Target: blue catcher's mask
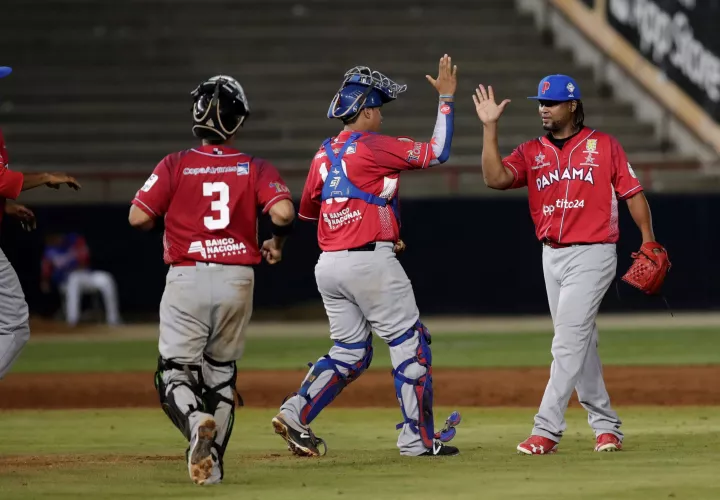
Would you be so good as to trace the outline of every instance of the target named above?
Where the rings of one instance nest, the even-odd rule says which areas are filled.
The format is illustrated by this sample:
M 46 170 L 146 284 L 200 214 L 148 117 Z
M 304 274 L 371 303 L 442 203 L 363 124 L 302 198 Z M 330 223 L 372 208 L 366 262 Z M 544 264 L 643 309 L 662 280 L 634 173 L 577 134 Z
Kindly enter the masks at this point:
M 359 113 L 362 109 L 367 108 L 379 107 L 386 103 L 396 99 L 398 95 L 407 89 L 407 85 L 399 85 L 380 72 L 371 70 L 365 66 L 356 66 L 345 73 L 343 84 L 336 94 L 331 103 L 327 114 L 328 118 L 350 119 Z

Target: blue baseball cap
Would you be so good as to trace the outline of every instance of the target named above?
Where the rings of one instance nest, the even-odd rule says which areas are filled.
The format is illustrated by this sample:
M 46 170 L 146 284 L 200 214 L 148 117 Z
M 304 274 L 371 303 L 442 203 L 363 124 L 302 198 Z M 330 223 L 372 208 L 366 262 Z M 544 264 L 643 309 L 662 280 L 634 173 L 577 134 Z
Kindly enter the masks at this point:
M 532 99 L 564 102 L 565 101 L 577 100 L 581 99 L 581 95 L 579 87 L 574 79 L 566 75 L 558 74 L 547 76 L 541 80 L 538 86 L 538 91 L 537 96 L 528 97 L 528 99 Z
M 7 76 L 12 72 L 12 68 L 5 66 L 0 66 L 0 78 L 6 77 Z

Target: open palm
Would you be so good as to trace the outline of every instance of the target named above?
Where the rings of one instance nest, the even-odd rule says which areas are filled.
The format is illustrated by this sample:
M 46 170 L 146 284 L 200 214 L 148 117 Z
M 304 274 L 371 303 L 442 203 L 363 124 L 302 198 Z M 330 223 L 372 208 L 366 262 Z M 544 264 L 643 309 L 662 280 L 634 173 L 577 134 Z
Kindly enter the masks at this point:
M 430 82 L 440 95 L 454 95 L 457 87 L 457 66 L 452 64 L 452 58 L 446 54 L 439 60 L 438 75 L 437 79 L 432 78 L 430 75 L 426 75 L 426 79 Z
M 477 114 L 479 118 L 484 124 L 496 123 L 504 111 L 505 107 L 511 102 L 508 98 L 504 100 L 498 105 L 495 101 L 494 92 L 492 86 L 488 86 L 487 92 L 483 85 L 479 85 L 475 93 L 472 97 L 475 105 Z

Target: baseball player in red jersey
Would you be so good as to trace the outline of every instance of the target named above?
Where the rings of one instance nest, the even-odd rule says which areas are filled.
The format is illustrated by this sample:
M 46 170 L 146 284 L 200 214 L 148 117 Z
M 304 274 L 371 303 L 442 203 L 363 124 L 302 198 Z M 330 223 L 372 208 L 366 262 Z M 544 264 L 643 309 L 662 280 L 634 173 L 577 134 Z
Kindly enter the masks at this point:
M 224 476 L 223 457 L 233 428 L 236 390 L 236 361 L 241 358 L 245 343 L 245 329 L 251 317 L 254 281 L 253 266 L 259 264 L 263 257 L 271 264 L 281 261 L 284 241 L 290 232 L 295 214 L 289 189 L 273 165 L 263 159 L 244 153 L 232 146 L 236 133 L 251 112 L 241 84 L 229 76 L 218 75 L 200 84 L 193 92 L 193 134 L 202 140 L 202 146 L 168 155 L 158 165 L 132 202 L 129 219 L 132 226 L 150 229 L 158 217 L 165 217 L 164 260 L 170 266 L 160 307 L 159 361 L 155 381 L 163 410 L 189 442 L 187 458 L 190 477 L 197 484 L 218 484 Z M 273 237 L 257 247 L 257 206 L 271 217 Z
M 28 307 L 18 277 L 4 253 L 0 249 L 0 380 L 8 372 L 30 336 Z M 25 228 L 30 230 L 35 228 L 35 216 L 27 207 L 11 201 L 17 198 L 22 191 L 45 185 L 57 189 L 64 183 L 77 190 L 81 187 L 74 178 L 63 173 L 40 173 L 26 174 L 9 170 L 9 159 L 3 136 L 0 131 L 0 222 L 4 213 L 19 219 Z M 6 77 L 12 72 L 11 68 L 0 66 L 0 78 Z
M 507 158 L 501 158 L 498 148 L 497 123 L 509 100 L 496 104 L 492 87 L 479 86 L 473 98 L 478 116 L 484 125 L 482 167 L 485 183 L 495 189 L 528 188 L 530 212 L 536 228 L 536 234 L 543 246 L 543 269 L 550 310 L 554 326 L 551 374 L 530 438 L 517 446 L 518 453 L 531 455 L 554 453 L 566 428 L 564 415 L 573 390 L 577 390 L 579 401 L 589 413 L 589 423 L 596 436 L 595 451 L 614 451 L 622 448 L 621 420 L 612 408 L 604 382 L 598 350 L 598 331 L 596 320 L 601 301 L 616 274 L 618 230 L 618 201 L 624 199 L 645 243 L 655 242 L 649 207 L 641 186 L 619 142 L 612 136 L 585 126 L 580 87 L 571 77 L 551 74 L 540 81 L 535 99 L 539 101 L 539 112 L 546 135 L 521 144 Z
M 435 128 L 431 142 L 420 142 L 404 137 L 390 137 L 379 134 L 382 118 L 380 107 L 407 89 L 378 72 L 360 65 L 346 72 L 344 82 L 329 106 L 328 117 L 341 119 L 345 127 L 337 136 L 326 140 L 313 159 L 303 193 L 299 213 L 301 219 L 318 222 L 318 239 L 322 252 L 315 269 L 316 279 L 330 323 L 330 331 L 334 346 L 310 369 L 299 390 L 285 401 L 272 421 L 275 430 L 286 442 L 290 451 L 301 456 L 318 456 L 324 441 L 314 435 L 308 425 L 349 383 L 358 378 L 372 362 L 372 330 L 389 345 L 396 391 L 403 417 L 398 445 L 402 455 L 457 455 L 459 449 L 443 444 L 454 436 L 459 417 L 456 412 L 436 440 L 433 420 L 430 334 L 420 320 L 411 284 L 394 252 L 402 249 L 398 203 L 399 176 L 402 171 L 427 168 L 444 162 L 449 158 L 453 129 L 453 113 L 456 71 L 447 55 L 440 59 L 438 79 L 427 78 L 440 94 Z

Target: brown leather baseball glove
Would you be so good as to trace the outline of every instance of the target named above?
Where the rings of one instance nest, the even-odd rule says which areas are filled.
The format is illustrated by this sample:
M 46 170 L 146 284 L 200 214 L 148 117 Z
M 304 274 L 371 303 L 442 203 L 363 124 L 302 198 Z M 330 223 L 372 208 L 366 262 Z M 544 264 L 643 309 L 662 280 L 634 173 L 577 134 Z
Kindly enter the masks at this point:
M 656 242 L 651 242 L 647 243 L 643 243 L 639 251 L 632 253 L 633 263 L 622 278 L 623 281 L 639 289 L 649 295 L 658 294 L 664 282 L 666 276 L 671 267 L 667 252 L 663 246 Z

